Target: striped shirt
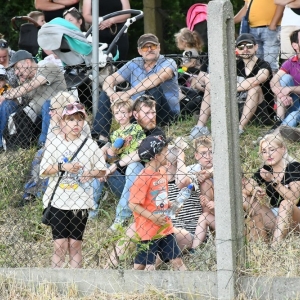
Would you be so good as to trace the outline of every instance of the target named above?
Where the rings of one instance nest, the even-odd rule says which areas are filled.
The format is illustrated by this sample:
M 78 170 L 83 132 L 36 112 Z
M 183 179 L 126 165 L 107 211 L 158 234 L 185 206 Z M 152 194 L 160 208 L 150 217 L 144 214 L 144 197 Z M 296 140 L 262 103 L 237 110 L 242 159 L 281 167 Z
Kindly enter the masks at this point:
M 192 234 L 194 234 L 196 229 L 197 224 L 199 217 L 202 213 L 202 208 L 200 202 L 200 191 L 193 191 L 190 197 L 184 204 L 180 211 L 174 220 L 172 220 L 174 227 L 180 228 L 184 228 Z M 175 200 L 180 190 L 178 188 L 175 183 L 175 181 L 168 182 L 168 195 L 171 202 Z

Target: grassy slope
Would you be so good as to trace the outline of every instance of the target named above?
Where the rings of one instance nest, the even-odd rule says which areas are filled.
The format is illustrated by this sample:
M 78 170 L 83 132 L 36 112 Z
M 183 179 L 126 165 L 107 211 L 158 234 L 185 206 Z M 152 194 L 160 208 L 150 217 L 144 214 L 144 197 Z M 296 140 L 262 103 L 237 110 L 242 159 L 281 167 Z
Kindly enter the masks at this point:
M 17 206 L 21 198 L 24 183 L 35 149 L 26 151 L 22 150 L 0 155 L 0 166 L 2 170 L 0 174 L 0 225 L 0 267 L 49 267 L 52 248 L 51 234 L 49 228 L 40 223 L 42 209 L 41 200 L 21 208 Z M 243 274 L 262 275 L 282 275 L 295 276 L 300 275 L 297 259 L 300 253 L 299 247 L 300 239 L 295 234 L 291 234 L 281 248 L 276 252 L 269 249 L 265 244 L 254 244 L 246 245 L 247 261 L 246 266 L 241 270 Z M 109 253 L 118 237 L 107 234 L 106 230 L 113 220 L 116 200 L 111 193 L 103 205 L 98 220 L 88 222 L 84 244 L 84 268 L 102 268 L 106 262 Z M 243 136 L 240 143 L 242 167 L 248 177 L 260 166 L 260 159 L 257 154 L 258 147 L 253 145 L 252 141 L 260 135 L 263 130 L 253 125 L 249 127 Z M 185 261 L 190 270 L 216 270 L 215 246 L 211 239 L 207 244 L 202 246 L 194 256 L 185 256 Z M 176 136 L 188 134 L 189 129 L 195 123 L 192 119 L 174 125 L 167 129 L 167 135 Z M 119 268 L 130 268 L 134 253 L 131 249 L 121 260 Z M 294 144 L 289 144 L 290 154 L 300 158 L 298 146 Z M 192 148 L 187 153 L 187 163 L 193 163 Z M 162 266 L 167 269 L 170 266 Z

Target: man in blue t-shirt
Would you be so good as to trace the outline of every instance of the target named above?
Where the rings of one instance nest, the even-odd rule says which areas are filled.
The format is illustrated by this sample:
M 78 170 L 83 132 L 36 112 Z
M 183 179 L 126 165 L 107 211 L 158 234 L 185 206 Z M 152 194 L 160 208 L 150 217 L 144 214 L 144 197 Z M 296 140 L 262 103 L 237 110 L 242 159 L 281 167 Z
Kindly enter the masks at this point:
M 157 122 L 160 125 L 166 125 L 180 112 L 179 97 L 179 88 L 177 79 L 177 67 L 175 61 L 160 55 L 160 44 L 158 38 L 152 34 L 144 34 L 138 40 L 137 44 L 138 48 L 138 53 L 142 56 L 133 59 L 125 64 L 122 68 L 106 78 L 103 86 L 103 90 L 100 95 L 97 113 L 93 125 L 93 130 L 92 134 L 99 136 L 99 144 L 107 141 L 111 125 L 112 115 L 110 108 L 111 102 L 119 98 L 124 99 L 130 98 L 134 100 L 145 94 L 152 96 L 156 100 Z M 129 90 L 116 92 L 116 86 L 125 81 L 129 82 L 131 86 Z

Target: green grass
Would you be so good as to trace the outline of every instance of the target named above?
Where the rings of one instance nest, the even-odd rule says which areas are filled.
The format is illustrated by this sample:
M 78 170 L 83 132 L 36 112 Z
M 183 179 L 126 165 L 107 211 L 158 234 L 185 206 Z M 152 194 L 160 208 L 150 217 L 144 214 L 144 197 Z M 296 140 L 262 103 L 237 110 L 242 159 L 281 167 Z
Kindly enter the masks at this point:
M 23 186 L 36 150 L 35 148 L 28 150 L 20 150 L 0 155 L 0 239 L 0 267 L 49 267 L 52 250 L 51 229 L 41 224 L 42 204 L 40 198 L 35 202 L 23 207 L 18 207 L 23 193 Z M 297 262 L 300 255 L 300 240 L 297 234 L 292 233 L 287 238 L 278 252 L 271 251 L 266 244 L 252 243 L 246 245 L 247 260 L 246 265 L 240 270 L 243 274 L 252 275 L 274 275 L 299 276 L 300 272 Z M 108 256 L 119 237 L 124 236 L 124 232 L 120 232 L 116 237 L 107 233 L 107 229 L 111 224 L 114 216 L 117 199 L 110 193 L 108 198 L 104 202 L 97 220 L 89 221 L 86 229 L 83 247 L 84 259 L 84 268 L 103 268 L 107 261 Z M 255 172 L 261 165 L 261 160 L 258 154 L 258 146 L 251 143 L 266 130 L 254 125 L 250 125 L 240 139 L 240 151 L 242 168 L 248 178 Z M 216 258 L 214 241 L 211 239 L 192 255 L 185 255 L 184 260 L 190 270 L 211 271 L 216 271 Z M 191 119 L 176 123 L 171 127 L 165 128 L 167 136 L 185 136 L 189 134 L 190 128 L 194 125 L 195 121 Z M 131 269 L 135 251 L 134 247 L 130 248 L 125 255 L 121 257 L 118 269 Z M 294 143 L 287 143 L 291 156 L 300 157 L 299 146 Z M 186 158 L 187 164 L 194 163 L 193 151 L 192 147 L 187 150 Z M 168 269 L 170 265 L 163 265 L 162 269 Z

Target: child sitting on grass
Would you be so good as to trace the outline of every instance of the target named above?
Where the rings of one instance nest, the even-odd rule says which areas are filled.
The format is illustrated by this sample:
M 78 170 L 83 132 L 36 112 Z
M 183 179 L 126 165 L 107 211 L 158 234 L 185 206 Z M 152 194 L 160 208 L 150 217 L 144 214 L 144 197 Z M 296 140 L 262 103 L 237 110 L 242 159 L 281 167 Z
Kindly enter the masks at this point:
M 146 136 L 141 126 L 135 123 L 129 123 L 132 116 L 132 100 L 128 99 L 126 100 L 118 99 L 112 103 L 111 110 L 117 123 L 120 127 L 111 134 L 110 138 L 112 145 L 107 144 L 100 149 L 106 154 L 107 162 L 110 164 L 137 150 L 140 143 Z M 120 185 L 118 190 L 121 190 L 119 197 L 120 197 L 117 207 L 115 220 L 108 230 L 113 232 L 117 230 L 118 226 L 122 226 L 132 214 L 128 207 L 129 189 L 125 182 L 121 183 L 121 177 L 120 179 L 117 183 L 113 182 L 114 185 Z M 142 170 L 143 166 L 138 162 L 133 162 L 127 165 L 127 172 L 130 172 L 131 176 L 135 176 Z M 99 196 L 96 204 L 97 209 L 91 212 L 89 216 L 92 220 L 97 217 L 100 198 Z M 100 196 L 101 194 L 104 183 L 97 182 L 98 186 L 94 187 Z M 117 169 L 121 174 L 125 174 L 126 168 Z M 131 179 L 130 186 L 135 179 Z
M 141 126 L 135 123 L 133 124 L 129 122 L 132 117 L 132 106 L 133 102 L 129 99 L 125 100 L 119 99 L 112 103 L 111 110 L 116 121 L 120 127 L 116 130 L 110 135 L 110 139 L 113 147 L 108 148 L 107 146 L 101 149 L 107 153 L 107 162 L 113 162 L 122 157 L 138 149 L 141 140 L 143 140 L 146 136 Z
M 142 240 L 137 247 L 138 254 L 135 259 L 134 265 L 134 269 L 139 270 L 155 270 L 156 255 L 159 254 L 163 261 L 170 260 L 174 269 L 183 271 L 187 269 L 181 258 L 181 253 L 177 244 L 172 223 L 166 213 L 170 206 L 168 195 L 168 182 L 165 170 L 159 168 L 167 164 L 166 156 L 168 149 L 168 140 L 161 136 L 150 136 L 143 140 L 138 150 L 138 153 L 141 160 L 146 162 L 145 170 L 143 169 L 134 183 L 130 190 L 129 206 L 134 215 L 136 232 Z
M 1 95 L 7 91 L 7 90 L 11 88 L 9 84 L 8 83 L 8 77 L 5 69 L 4 66 L 0 65 L 0 95 Z

